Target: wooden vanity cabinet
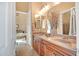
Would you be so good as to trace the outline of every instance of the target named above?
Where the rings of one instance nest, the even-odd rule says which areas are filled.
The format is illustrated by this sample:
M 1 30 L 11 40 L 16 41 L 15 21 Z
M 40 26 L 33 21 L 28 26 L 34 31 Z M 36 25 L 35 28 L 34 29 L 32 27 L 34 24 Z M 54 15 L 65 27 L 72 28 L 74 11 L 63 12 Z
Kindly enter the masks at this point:
M 45 46 L 42 42 L 42 41 L 41 39 L 40 46 L 40 55 L 43 56 L 45 55 Z
M 52 47 L 50 46 L 49 46 L 48 42 L 46 42 L 42 39 L 35 39 L 33 42 L 33 46 L 36 52 L 41 56 L 54 56 L 54 51 Z
M 56 45 L 44 40 L 39 38 L 40 39 L 35 39 L 33 43 L 34 44 L 34 48 L 40 56 L 75 56 L 75 52 L 72 51 L 61 47 L 61 46 Z
M 54 48 L 52 47 L 51 46 L 49 43 L 43 40 L 42 39 L 42 43 L 44 46 L 44 56 L 54 56 Z
M 38 54 L 40 55 L 40 39 L 38 38 L 34 38 L 33 41 L 33 47 Z

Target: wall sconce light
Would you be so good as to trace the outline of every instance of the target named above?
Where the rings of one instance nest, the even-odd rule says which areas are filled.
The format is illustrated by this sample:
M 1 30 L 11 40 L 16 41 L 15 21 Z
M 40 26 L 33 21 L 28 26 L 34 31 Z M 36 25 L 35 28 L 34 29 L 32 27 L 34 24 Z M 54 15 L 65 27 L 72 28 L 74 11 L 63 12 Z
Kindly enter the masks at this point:
M 54 2 L 55 5 L 60 4 L 60 2 Z
M 40 15 L 39 14 L 35 14 L 35 18 L 38 18 Z

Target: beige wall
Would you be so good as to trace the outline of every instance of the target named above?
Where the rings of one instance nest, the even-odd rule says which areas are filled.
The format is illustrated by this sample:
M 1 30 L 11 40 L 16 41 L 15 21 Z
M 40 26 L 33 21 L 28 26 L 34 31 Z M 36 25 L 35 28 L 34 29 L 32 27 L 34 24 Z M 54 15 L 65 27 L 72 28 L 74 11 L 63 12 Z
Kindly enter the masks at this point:
M 19 24 L 19 30 L 22 30 L 26 32 L 26 22 L 28 17 L 27 14 L 23 14 L 19 13 L 16 15 L 16 24 Z M 28 12 L 29 10 L 29 3 L 27 2 L 16 2 L 16 11 L 24 12 Z
M 70 21 L 70 11 L 65 13 L 64 13 L 62 17 L 63 17 L 63 22 L 66 23 L 70 23 L 69 19 Z
M 67 34 L 68 35 L 69 34 L 70 24 L 70 19 L 71 15 L 70 17 L 70 11 L 65 13 L 64 13 L 62 17 L 63 23 L 63 34 Z
M 28 19 L 27 20 L 28 16 L 27 14 L 17 14 L 16 17 L 16 24 L 19 24 L 19 30 L 22 30 L 26 32 L 26 22 Z
M 25 12 L 29 11 L 29 3 L 27 2 L 17 2 L 16 5 L 16 9 L 17 11 L 21 11 Z

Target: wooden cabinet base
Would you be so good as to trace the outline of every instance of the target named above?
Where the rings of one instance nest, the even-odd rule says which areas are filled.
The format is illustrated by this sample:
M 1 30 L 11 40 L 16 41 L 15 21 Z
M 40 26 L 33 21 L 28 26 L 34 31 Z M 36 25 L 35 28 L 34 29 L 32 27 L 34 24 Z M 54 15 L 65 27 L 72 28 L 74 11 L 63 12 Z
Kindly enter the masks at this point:
M 40 56 L 75 56 L 76 54 L 76 52 L 69 50 L 64 48 L 51 43 L 42 39 L 34 39 L 33 42 L 33 46 L 34 48 Z

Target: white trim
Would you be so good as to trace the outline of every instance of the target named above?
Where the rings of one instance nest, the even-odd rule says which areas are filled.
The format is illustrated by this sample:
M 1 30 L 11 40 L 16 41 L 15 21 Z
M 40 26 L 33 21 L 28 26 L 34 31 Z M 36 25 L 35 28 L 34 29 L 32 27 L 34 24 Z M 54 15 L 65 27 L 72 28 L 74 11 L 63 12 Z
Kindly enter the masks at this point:
M 63 35 L 63 27 L 62 29 L 63 25 L 62 20 L 62 15 L 60 13 L 59 18 L 58 22 L 59 21 L 58 23 L 59 25 L 58 24 L 58 29 L 57 33 Z
M 72 10 L 72 9 L 76 7 L 73 7 L 64 11 L 60 12 L 60 17 L 59 17 L 61 22 L 63 22 L 62 17 L 63 14 L 67 12 Z M 63 34 L 63 23 L 61 23 L 62 28 L 61 26 L 62 30 L 61 28 L 61 34 Z
M 5 16 L 5 42 L 5 47 L 7 47 L 7 43 L 8 35 L 7 36 L 8 32 L 8 25 L 7 26 L 6 24 L 8 24 L 9 21 L 8 20 L 8 15 L 7 15 L 8 13 L 7 8 L 8 10 L 8 6 L 6 6 L 6 10 L 5 13 L 7 16 Z M 9 4 L 7 3 L 6 3 L 7 5 Z
M 76 53 L 78 57 L 79 55 L 79 2 L 76 2 L 75 6 L 76 4 L 76 37 L 77 35 L 76 39 L 77 37 L 76 41 L 77 53 Z
M 28 12 L 16 11 L 16 13 L 23 14 L 29 14 L 29 12 Z
M 72 7 L 72 8 L 66 10 L 59 13 L 61 14 L 65 13 L 73 9 L 74 8 L 76 7 Z

